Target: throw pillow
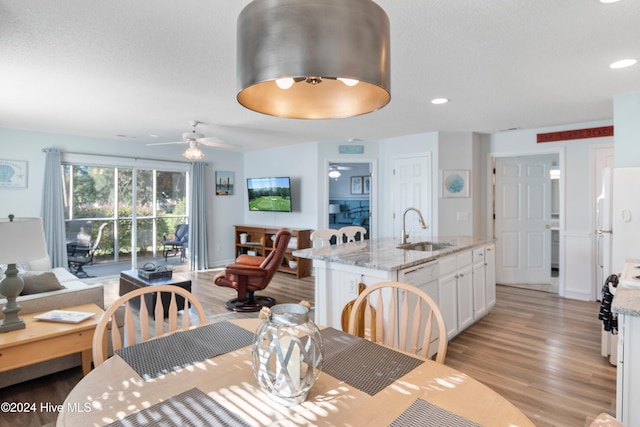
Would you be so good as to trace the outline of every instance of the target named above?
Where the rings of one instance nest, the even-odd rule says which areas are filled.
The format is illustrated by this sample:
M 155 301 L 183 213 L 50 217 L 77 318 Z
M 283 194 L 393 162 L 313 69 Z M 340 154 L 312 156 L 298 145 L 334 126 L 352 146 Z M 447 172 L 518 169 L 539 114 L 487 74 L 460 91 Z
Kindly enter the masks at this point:
M 22 278 L 24 282 L 24 288 L 21 295 L 28 295 L 64 289 L 66 288 L 61 285 L 53 272 L 42 272 L 26 271 L 19 274 Z

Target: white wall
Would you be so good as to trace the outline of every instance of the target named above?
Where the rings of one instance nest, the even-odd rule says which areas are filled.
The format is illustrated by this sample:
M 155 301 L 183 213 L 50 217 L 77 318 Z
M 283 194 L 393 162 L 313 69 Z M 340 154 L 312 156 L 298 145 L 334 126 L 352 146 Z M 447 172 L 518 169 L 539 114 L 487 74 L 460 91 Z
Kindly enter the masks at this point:
M 315 229 L 317 225 L 320 201 L 318 195 L 320 187 L 318 180 L 317 168 L 319 164 L 317 149 L 317 143 L 302 144 L 276 148 L 262 151 L 244 153 L 244 160 L 245 180 L 239 182 L 238 191 L 243 192 L 243 206 L 241 211 L 235 212 L 234 224 L 240 224 L 275 227 L 306 228 Z M 287 177 L 291 177 L 292 212 L 254 212 L 248 210 L 248 195 L 246 189 L 246 178 L 279 177 Z
M 479 190 L 478 183 L 473 180 L 474 174 L 470 174 L 470 197 L 459 198 L 440 198 L 438 207 L 439 225 L 437 229 L 437 236 L 467 236 L 474 235 L 473 224 L 473 200 L 479 198 Z M 438 172 L 438 189 L 437 196 L 441 197 L 442 170 L 461 170 L 476 171 L 473 162 L 473 134 L 469 132 L 440 132 L 438 142 L 440 147 L 437 166 Z
M 612 267 L 615 271 L 620 272 L 626 260 L 640 258 L 640 246 L 637 241 L 640 234 L 638 222 L 640 216 L 638 212 L 634 212 L 634 207 L 638 206 L 637 202 L 627 200 L 630 194 L 638 196 L 638 190 L 639 182 L 620 183 L 614 178 L 613 186 L 614 190 L 613 198 L 614 202 L 612 215 L 614 219 L 612 239 L 613 244 L 612 259 Z M 614 161 L 615 168 L 640 168 L 640 92 L 615 96 L 614 103 L 615 148 Z M 631 209 L 630 223 L 623 222 L 621 218 L 621 209 Z M 617 224 L 623 225 L 629 231 L 625 233 L 616 232 Z M 634 172 L 631 176 L 636 176 Z
M 614 114 L 615 152 L 615 167 L 635 167 L 640 166 L 640 92 L 618 95 L 614 99 Z

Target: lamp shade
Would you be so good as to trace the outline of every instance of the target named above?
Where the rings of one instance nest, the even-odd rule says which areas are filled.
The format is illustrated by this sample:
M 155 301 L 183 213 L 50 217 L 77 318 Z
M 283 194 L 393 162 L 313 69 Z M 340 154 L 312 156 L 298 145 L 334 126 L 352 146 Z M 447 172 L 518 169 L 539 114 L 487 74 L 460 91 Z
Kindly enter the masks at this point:
M 340 204 L 330 204 L 329 207 L 329 213 L 332 214 L 336 214 L 341 212 Z
M 248 109 L 274 116 L 303 119 L 325 119 L 351 117 L 374 111 L 385 106 L 390 100 L 390 22 L 383 9 L 371 0 L 316 0 L 312 1 L 290 0 L 254 0 L 242 10 L 238 18 L 237 33 L 237 101 Z
M 0 263 L 7 264 L 24 262 L 42 258 L 48 255 L 45 240 L 43 226 L 41 218 L 13 218 L 13 220 L 7 219 L 0 219 L 0 238 L 3 243 L 0 247 Z

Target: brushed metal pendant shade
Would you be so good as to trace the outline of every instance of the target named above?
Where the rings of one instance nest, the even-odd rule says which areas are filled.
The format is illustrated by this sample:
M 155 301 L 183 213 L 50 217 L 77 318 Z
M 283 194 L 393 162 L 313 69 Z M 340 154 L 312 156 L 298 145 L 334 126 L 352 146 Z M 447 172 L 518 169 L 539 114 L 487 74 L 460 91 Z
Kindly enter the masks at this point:
M 237 56 L 238 102 L 249 109 L 272 116 L 302 119 L 330 119 L 356 116 L 380 109 L 390 102 L 390 31 L 389 20 L 383 9 L 371 0 L 254 0 L 240 12 L 237 27 Z M 292 85 L 284 90 L 275 83 L 280 79 L 288 79 Z

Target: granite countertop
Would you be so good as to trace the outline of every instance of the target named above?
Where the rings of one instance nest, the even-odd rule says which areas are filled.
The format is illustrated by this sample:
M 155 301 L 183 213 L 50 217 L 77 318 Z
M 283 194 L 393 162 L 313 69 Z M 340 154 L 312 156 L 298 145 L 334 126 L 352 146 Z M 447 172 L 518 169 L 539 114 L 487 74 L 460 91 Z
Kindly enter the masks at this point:
M 640 264 L 640 260 L 627 260 L 620 278 L 620 282 L 616 288 L 614 293 L 614 297 L 611 310 L 615 313 L 633 316 L 640 317 L 640 279 L 636 278 L 639 274 Z
M 444 243 L 452 246 L 440 250 L 432 251 L 409 250 L 397 248 L 400 243 L 397 239 L 391 238 L 374 239 L 351 243 L 299 250 L 294 251 L 293 255 L 302 258 L 306 258 L 387 271 L 394 271 L 435 260 L 441 257 L 474 247 L 484 245 L 494 240 L 490 238 L 460 236 L 462 237 L 436 237 L 427 241 L 433 243 Z M 417 240 L 410 243 L 417 243 L 424 240 Z

